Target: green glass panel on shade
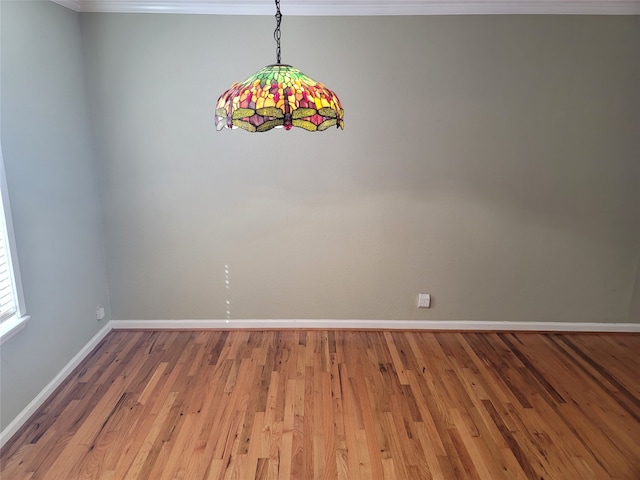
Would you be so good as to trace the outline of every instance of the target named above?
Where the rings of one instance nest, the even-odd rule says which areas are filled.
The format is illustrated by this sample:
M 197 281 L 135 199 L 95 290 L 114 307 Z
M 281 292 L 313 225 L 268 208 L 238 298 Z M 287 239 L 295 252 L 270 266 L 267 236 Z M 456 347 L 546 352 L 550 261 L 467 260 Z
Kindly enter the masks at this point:
M 283 127 L 288 130 L 295 126 L 310 131 L 322 131 L 334 125 L 338 128 L 344 129 L 344 111 L 336 94 L 321 83 L 313 80 L 292 66 L 281 64 L 273 64 L 265 67 L 242 82 L 237 82 L 219 97 L 216 109 L 216 127 L 218 131 L 224 128 L 240 128 L 252 132 L 268 131 L 276 127 Z

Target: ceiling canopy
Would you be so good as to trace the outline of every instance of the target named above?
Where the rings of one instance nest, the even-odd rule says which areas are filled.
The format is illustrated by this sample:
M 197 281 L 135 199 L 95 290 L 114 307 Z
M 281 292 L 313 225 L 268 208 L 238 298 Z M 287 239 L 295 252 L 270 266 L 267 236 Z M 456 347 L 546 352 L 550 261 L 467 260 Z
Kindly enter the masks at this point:
M 282 7 L 283 15 L 327 15 L 332 16 L 367 15 L 420 15 L 535 14 L 622 15 L 640 15 L 640 0 L 438 0 L 287 0 Z M 123 12 L 172 13 L 235 15 L 273 15 L 272 0 L 52 0 L 78 12 Z

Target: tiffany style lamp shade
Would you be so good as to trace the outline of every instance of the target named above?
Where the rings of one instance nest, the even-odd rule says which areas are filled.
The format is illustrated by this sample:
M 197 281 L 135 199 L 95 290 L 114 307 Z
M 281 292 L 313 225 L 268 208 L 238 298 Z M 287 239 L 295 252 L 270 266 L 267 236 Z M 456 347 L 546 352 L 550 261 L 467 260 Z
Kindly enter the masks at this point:
M 263 68 L 242 82 L 236 82 L 218 98 L 216 110 L 216 128 L 219 132 L 224 128 L 239 128 L 252 132 L 264 132 L 279 126 L 289 130 L 294 126 L 310 131 L 323 131 L 333 126 L 344 128 L 344 111 L 336 94 L 321 83 L 313 80 L 292 66 L 280 63 L 280 33 L 281 15 L 279 5 L 279 0 L 275 0 L 277 25 L 274 34 L 277 44 L 276 57 L 277 63 Z
M 322 131 L 332 126 L 344 128 L 343 116 L 344 112 L 336 94 L 321 83 L 313 80 L 292 66 L 281 64 L 276 64 L 265 67 L 241 83 L 235 83 L 225 92 L 219 98 L 216 110 L 216 129 L 239 127 L 251 132 L 263 132 L 279 126 L 288 130 L 295 126 L 310 131 Z

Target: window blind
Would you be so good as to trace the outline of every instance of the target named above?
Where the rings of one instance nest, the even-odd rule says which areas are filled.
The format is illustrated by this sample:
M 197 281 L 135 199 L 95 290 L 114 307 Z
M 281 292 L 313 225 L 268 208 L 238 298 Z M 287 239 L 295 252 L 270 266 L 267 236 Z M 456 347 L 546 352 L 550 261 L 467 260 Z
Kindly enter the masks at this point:
M 0 197 L 0 323 L 16 314 L 15 288 L 13 282 L 13 277 L 7 239 L 6 221 L 1 196 Z

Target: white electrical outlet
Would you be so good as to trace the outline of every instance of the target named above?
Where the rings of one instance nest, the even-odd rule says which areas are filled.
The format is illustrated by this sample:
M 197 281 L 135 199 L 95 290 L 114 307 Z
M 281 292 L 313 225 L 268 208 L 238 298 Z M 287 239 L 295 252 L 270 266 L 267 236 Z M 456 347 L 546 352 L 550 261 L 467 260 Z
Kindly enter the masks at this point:
M 430 294 L 424 294 L 420 293 L 419 295 L 418 293 L 418 302 L 417 304 L 418 308 L 430 308 Z
M 96 319 L 98 320 L 102 320 L 105 316 L 105 311 L 104 307 L 100 306 L 99 306 L 97 307 L 96 308 Z

